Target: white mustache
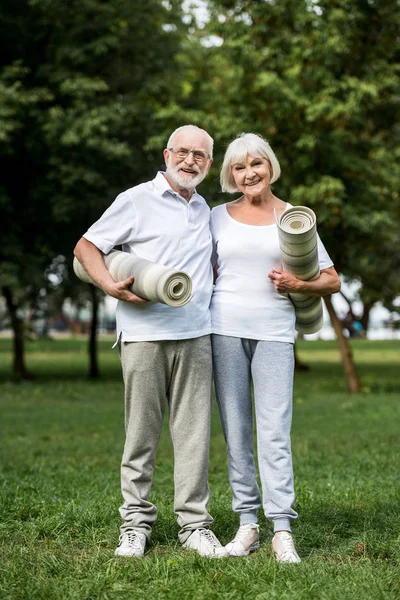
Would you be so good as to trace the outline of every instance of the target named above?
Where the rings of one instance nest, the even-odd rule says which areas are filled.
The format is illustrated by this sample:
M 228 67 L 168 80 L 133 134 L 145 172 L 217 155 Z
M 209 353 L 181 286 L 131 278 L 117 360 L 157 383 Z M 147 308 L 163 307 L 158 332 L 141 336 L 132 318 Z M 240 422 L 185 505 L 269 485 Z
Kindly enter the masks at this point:
M 185 164 L 185 161 L 181 161 L 178 165 L 172 166 L 172 162 L 170 158 L 167 165 L 167 172 L 173 179 L 177 185 L 183 189 L 191 189 L 196 186 L 205 178 L 206 172 L 201 169 L 198 165 L 194 165 L 190 166 Z M 192 171 L 192 173 L 186 173 L 181 169 L 186 169 Z
M 198 174 L 201 172 L 199 167 L 196 165 L 194 165 L 190 167 L 184 165 L 184 161 L 183 161 L 177 165 L 174 168 L 173 166 L 173 171 L 177 173 L 181 168 L 185 168 L 186 170 L 190 170 Z

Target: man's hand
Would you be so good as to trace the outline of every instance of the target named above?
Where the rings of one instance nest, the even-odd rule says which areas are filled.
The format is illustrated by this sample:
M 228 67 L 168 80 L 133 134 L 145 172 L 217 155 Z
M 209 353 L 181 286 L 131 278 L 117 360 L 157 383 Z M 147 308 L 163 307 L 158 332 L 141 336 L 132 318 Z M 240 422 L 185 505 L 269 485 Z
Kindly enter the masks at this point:
M 107 287 L 104 291 L 111 296 L 121 301 L 133 304 L 142 303 L 146 303 L 150 301 L 140 297 L 133 293 L 130 289 L 134 281 L 134 276 L 130 276 L 129 278 L 124 281 L 118 282 L 113 282 L 113 284 Z
M 268 276 L 272 281 L 274 285 L 275 289 L 278 293 L 293 293 L 297 291 L 302 282 L 294 275 L 282 270 L 283 269 L 273 268 L 268 274 Z

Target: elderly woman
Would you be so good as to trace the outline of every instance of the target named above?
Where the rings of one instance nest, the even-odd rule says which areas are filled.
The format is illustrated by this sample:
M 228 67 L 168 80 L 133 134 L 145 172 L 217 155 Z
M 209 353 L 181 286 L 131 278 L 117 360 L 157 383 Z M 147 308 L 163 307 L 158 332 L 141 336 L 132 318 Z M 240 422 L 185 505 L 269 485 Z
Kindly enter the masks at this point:
M 217 400 L 227 448 L 229 478 L 233 496 L 232 508 L 239 515 L 240 525 L 235 537 L 226 547 L 231 556 L 246 556 L 259 546 L 258 512 L 262 504 L 265 515 L 273 524 L 274 534 L 272 546 L 278 562 L 300 562 L 291 534 L 291 521 L 298 517 L 292 506 L 295 500 L 290 439 L 294 363 L 295 315 L 288 293 L 298 292 L 321 297 L 339 291 L 340 281 L 326 250 L 318 238 L 320 277 L 313 281 L 302 281 L 280 268 L 280 250 L 274 208 L 279 215 L 291 205 L 274 196 L 270 186 L 280 175 L 279 163 L 269 144 L 259 136 L 251 133 L 241 135 L 228 145 L 221 171 L 221 189 L 230 193 L 241 192 L 240 198 L 212 209 L 211 221 L 214 249 L 216 282 L 211 304 L 214 372 Z M 253 382 L 259 469 L 262 487 L 262 500 L 256 477 L 253 437 L 252 383 Z

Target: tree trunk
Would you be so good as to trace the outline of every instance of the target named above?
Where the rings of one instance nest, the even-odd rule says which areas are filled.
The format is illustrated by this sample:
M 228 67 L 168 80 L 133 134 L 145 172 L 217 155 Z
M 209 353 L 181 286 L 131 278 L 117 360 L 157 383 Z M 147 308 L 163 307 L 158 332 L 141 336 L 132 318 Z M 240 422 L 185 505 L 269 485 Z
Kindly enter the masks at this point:
M 28 371 L 25 364 L 23 321 L 18 317 L 17 310 L 18 308 L 14 301 L 11 288 L 5 285 L 2 289 L 10 317 L 11 325 L 14 333 L 13 342 L 13 374 L 19 379 L 30 380 L 35 377 Z
M 331 321 L 334 330 L 336 335 L 340 350 L 342 362 L 347 381 L 347 385 L 349 393 L 356 393 L 361 391 L 361 387 L 360 382 L 353 359 L 352 352 L 348 339 L 344 336 L 343 331 L 342 324 L 336 313 L 331 300 L 331 296 L 326 296 L 324 299 Z
M 354 322 L 355 319 L 356 321 L 356 318 L 354 314 L 352 306 L 352 302 L 350 300 L 344 293 L 341 289 L 339 293 L 347 303 L 349 308 L 349 311 Z
M 373 308 L 373 303 L 369 303 L 365 302 L 364 304 L 363 302 L 363 313 L 360 319 L 361 324 L 365 333 L 366 334 L 368 330 L 370 313 L 372 308 Z
M 90 285 L 92 305 L 92 314 L 91 325 L 89 335 L 89 361 L 90 359 L 89 377 L 92 379 L 96 379 L 100 377 L 100 373 L 98 364 L 97 345 L 97 337 L 98 315 L 98 308 L 99 304 L 95 285 Z

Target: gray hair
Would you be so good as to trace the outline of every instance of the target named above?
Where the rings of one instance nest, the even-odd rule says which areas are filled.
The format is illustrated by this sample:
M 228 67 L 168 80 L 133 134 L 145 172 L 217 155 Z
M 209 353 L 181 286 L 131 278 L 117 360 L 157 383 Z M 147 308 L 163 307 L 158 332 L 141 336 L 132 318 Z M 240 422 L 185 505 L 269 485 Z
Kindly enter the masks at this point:
M 220 180 L 222 191 L 232 193 L 239 191 L 234 181 L 232 174 L 232 166 L 237 163 L 244 163 L 248 155 L 258 158 L 264 158 L 269 161 L 271 168 L 271 178 L 270 183 L 272 184 L 279 178 L 281 171 L 279 163 L 269 143 L 258 134 L 250 133 L 243 133 L 230 143 L 226 151 L 220 173 Z
M 202 129 L 197 126 L 192 124 L 187 124 L 189 125 L 184 125 L 176 129 L 170 136 L 167 145 L 167 149 L 172 148 L 174 139 L 177 134 L 188 129 L 193 129 L 203 133 L 207 140 L 209 144 L 209 154 L 211 158 L 213 155 L 213 149 L 214 141 L 212 137 L 208 133 L 208 132 Z

